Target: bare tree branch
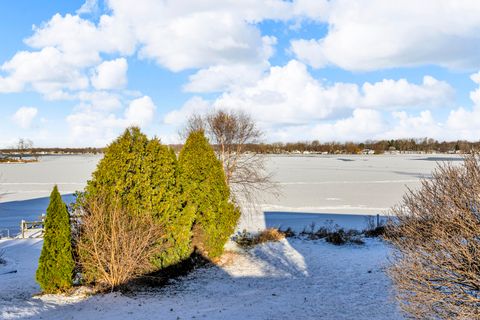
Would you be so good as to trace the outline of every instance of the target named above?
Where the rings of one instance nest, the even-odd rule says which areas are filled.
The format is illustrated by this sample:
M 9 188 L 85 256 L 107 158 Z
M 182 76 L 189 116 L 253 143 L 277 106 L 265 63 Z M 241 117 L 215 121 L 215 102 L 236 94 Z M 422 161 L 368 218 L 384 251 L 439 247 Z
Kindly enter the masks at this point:
M 210 140 L 216 151 L 219 158 L 223 165 L 225 173 L 226 181 L 235 196 L 250 203 L 254 203 L 257 198 L 260 191 L 267 191 L 277 195 L 279 194 L 278 186 L 273 182 L 272 175 L 266 171 L 265 163 L 266 157 L 256 152 L 247 151 L 248 145 L 257 144 L 261 142 L 263 138 L 263 133 L 258 127 L 255 121 L 246 113 L 239 111 L 229 111 L 220 109 L 212 112 L 204 116 L 194 115 L 189 118 L 183 132 L 184 137 L 193 131 L 203 130 Z

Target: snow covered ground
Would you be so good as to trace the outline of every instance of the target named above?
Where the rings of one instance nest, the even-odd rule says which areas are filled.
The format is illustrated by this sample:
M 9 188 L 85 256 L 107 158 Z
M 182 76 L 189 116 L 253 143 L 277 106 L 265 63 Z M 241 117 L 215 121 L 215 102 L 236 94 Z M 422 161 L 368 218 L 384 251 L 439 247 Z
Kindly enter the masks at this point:
M 128 295 L 117 293 L 87 297 L 66 297 L 49 295 L 37 297 L 31 297 L 40 290 L 34 280 L 36 264 L 41 248 L 41 240 L 27 239 L 23 240 L 0 240 L 0 247 L 6 250 L 7 265 L 0 268 L 0 319 L 7 319 L 218 319 L 388 319 L 403 319 L 391 295 L 391 285 L 384 272 L 388 249 L 381 241 L 369 239 L 365 246 L 350 245 L 338 247 L 321 241 L 309 241 L 298 239 L 290 239 L 261 245 L 247 252 L 229 253 L 222 265 L 197 270 L 188 276 L 175 281 L 170 285 L 160 289 Z M 16 270 L 16 273 L 7 273 Z

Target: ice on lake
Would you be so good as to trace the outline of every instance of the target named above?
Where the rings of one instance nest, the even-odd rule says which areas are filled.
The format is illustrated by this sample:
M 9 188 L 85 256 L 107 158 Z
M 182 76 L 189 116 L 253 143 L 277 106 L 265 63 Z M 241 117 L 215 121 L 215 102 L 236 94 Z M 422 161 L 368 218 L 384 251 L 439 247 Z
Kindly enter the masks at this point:
M 387 214 L 389 208 L 400 201 L 407 188 L 417 188 L 421 178 L 428 177 L 438 161 L 452 161 L 461 160 L 459 156 L 431 155 L 390 155 L 356 156 L 343 155 L 339 156 L 267 156 L 267 166 L 278 183 L 281 193 L 279 197 L 264 193 L 258 195 L 258 204 L 242 217 L 238 230 L 253 230 L 271 226 L 293 227 L 297 229 L 310 225 L 313 221 L 318 227 L 333 219 L 335 223 L 343 227 L 362 229 L 368 215 Z M 48 204 L 48 196 L 56 183 L 66 202 L 72 201 L 74 191 L 83 190 L 101 156 L 43 156 L 38 163 L 16 164 L 0 164 L 0 235 L 3 228 L 18 231 L 20 220 L 36 220 L 44 213 Z M 330 214 L 344 214 L 342 216 Z

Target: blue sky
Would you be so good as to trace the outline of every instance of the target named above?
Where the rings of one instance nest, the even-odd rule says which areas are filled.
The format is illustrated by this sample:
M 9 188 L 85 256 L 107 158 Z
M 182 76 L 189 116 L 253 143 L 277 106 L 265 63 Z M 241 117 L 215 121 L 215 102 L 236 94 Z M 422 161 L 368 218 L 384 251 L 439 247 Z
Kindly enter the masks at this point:
M 157 135 L 166 143 L 179 142 L 178 131 L 190 114 L 208 112 L 220 108 L 244 111 L 251 114 L 265 132 L 266 141 L 295 141 L 299 140 L 342 141 L 420 137 L 479 140 L 480 135 L 480 5 L 475 1 L 413 1 L 353 0 L 231 1 L 209 0 L 200 2 L 140 0 L 76 1 L 0 1 L 0 117 L 0 147 L 12 146 L 18 138 L 29 138 L 38 146 L 104 146 L 127 126 L 138 125 L 150 136 Z

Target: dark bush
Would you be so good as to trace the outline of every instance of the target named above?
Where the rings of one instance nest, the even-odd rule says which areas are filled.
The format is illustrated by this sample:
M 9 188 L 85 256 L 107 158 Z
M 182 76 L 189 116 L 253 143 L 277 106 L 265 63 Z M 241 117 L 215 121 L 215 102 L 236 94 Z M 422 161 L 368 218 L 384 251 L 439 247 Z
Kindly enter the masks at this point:
M 373 229 L 369 229 L 364 231 L 364 235 L 367 237 L 372 238 L 379 237 L 385 235 L 386 229 L 386 227 L 384 226 L 380 226 Z
M 325 237 L 325 241 L 331 243 L 335 245 L 342 245 L 346 243 L 347 243 L 347 236 L 342 228 L 341 230 L 331 232 Z

